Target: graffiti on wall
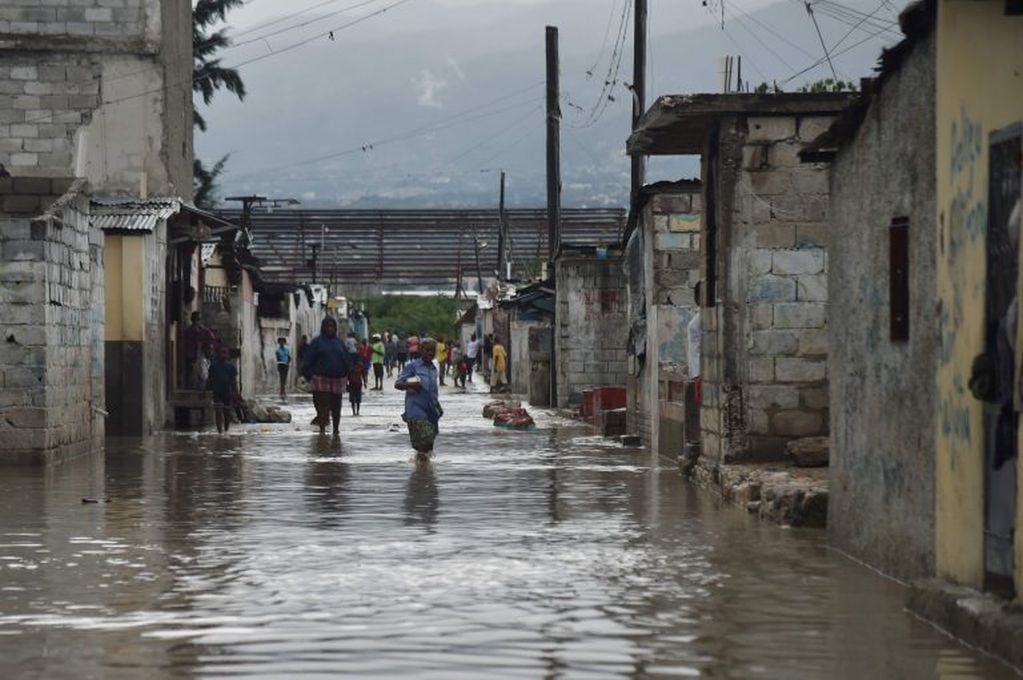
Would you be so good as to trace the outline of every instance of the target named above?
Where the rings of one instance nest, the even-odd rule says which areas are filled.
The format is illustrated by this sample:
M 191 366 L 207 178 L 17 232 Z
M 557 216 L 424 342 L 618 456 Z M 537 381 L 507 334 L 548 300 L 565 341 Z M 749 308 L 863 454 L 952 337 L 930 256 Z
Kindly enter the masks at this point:
M 947 130 L 950 153 L 948 170 L 950 199 L 942 226 L 942 252 L 948 267 L 950 286 L 943 296 L 938 316 L 940 339 L 940 372 L 947 377 L 940 392 L 939 407 L 939 421 L 942 437 L 953 445 L 949 462 L 954 470 L 956 463 L 955 450 L 971 446 L 975 435 L 973 421 L 974 403 L 964 383 L 971 366 L 959 365 L 980 348 L 963 347 L 966 328 L 984 324 L 974 318 L 977 308 L 983 309 L 983 278 L 977 268 L 982 266 L 984 252 L 982 247 L 987 224 L 987 188 L 982 184 L 983 130 L 981 123 L 971 115 L 964 104 Z

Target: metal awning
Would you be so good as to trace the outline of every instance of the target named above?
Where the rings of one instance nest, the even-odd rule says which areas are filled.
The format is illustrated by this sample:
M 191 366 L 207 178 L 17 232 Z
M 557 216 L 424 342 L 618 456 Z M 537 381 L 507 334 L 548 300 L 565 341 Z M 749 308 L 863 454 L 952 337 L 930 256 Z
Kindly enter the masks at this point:
M 181 208 L 181 201 L 176 198 L 158 198 L 143 200 L 135 199 L 95 198 L 91 200 L 90 221 L 92 226 L 109 233 L 150 233 L 161 223 L 179 212 Z

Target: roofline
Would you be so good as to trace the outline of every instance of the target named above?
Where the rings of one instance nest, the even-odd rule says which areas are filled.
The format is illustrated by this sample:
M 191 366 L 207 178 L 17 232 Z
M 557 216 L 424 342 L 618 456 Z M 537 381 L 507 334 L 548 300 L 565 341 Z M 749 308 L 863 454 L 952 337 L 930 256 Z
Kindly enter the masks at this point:
M 687 145 L 684 149 L 668 144 L 669 138 L 677 135 L 677 127 L 689 128 L 694 134 L 706 134 L 705 129 L 716 125 L 721 118 L 730 115 L 780 116 L 801 115 L 832 115 L 844 109 L 851 102 L 852 93 L 740 93 L 712 94 L 691 94 L 661 95 L 641 117 L 625 144 L 628 155 L 685 155 L 702 153 L 702 149 Z

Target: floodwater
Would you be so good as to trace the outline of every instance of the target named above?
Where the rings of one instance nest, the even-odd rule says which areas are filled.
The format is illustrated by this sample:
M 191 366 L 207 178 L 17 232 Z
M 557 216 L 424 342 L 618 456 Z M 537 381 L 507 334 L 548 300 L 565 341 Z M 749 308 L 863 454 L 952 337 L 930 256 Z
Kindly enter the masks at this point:
M 368 392 L 361 418 L 345 417 L 340 445 L 311 432 L 309 400 L 295 403 L 295 426 L 246 426 L 227 435 L 178 433 L 112 444 L 105 457 L 44 469 L 0 470 L 0 678 L 302 678 L 306 677 L 513 678 L 685 677 L 736 678 L 1017 678 L 1007 667 L 946 637 L 903 611 L 904 588 L 824 547 L 822 532 L 767 526 L 687 485 L 672 467 L 655 468 L 649 456 L 605 443 L 574 424 L 540 413 L 536 432 L 498 431 L 479 416 L 485 395 L 448 393 L 436 460 L 414 464 L 398 417 L 401 394 Z M 109 499 L 107 503 L 83 504 L 82 497 Z

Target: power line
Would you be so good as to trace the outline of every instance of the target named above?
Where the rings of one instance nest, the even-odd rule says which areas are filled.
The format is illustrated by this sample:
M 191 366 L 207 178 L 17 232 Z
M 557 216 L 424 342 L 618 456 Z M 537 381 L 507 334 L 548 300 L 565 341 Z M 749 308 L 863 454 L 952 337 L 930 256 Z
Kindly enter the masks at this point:
M 586 76 L 591 77 L 602 59 L 607 46 L 607 42 L 610 35 L 611 28 L 616 14 L 615 9 L 617 4 L 617 0 L 612 0 L 608 19 L 605 30 L 604 36 L 602 40 L 601 46 L 593 63 L 586 71 Z
M 758 42 L 789 70 L 794 68 L 782 57 L 756 34 L 745 22 L 741 21 L 741 18 L 734 14 L 730 8 L 726 11 Z
M 272 52 L 241 61 L 226 67 L 228 69 L 239 69 L 243 67 L 269 58 L 274 57 L 306 45 L 317 39 L 351 27 L 385 13 L 390 10 L 413 0 L 396 0 L 396 1 L 380 9 L 334 28 Z M 116 104 L 156 94 L 161 94 L 165 91 L 164 87 L 146 90 L 138 93 L 109 100 L 102 101 L 101 105 Z M 188 87 L 190 90 L 195 83 L 211 79 L 209 75 L 196 78 L 194 77 L 167 85 L 165 89 L 171 89 L 179 87 Z M 53 112 L 45 112 L 34 118 L 28 118 L 22 123 L 40 122 L 52 118 Z
M 243 173 L 239 176 L 251 175 L 308 164 L 313 164 L 349 155 L 368 152 L 385 145 L 444 129 L 453 125 L 465 123 L 495 115 L 536 102 L 540 98 L 534 98 L 492 111 L 486 111 L 470 118 L 464 117 L 493 105 L 520 95 L 545 83 L 539 82 L 525 88 L 478 106 L 463 111 L 438 121 L 403 132 L 388 138 L 383 138 L 316 157 L 281 165 L 269 167 Z
M 293 13 L 282 15 L 239 31 L 232 34 L 232 37 L 237 37 L 249 34 L 302 15 L 319 8 L 339 2 L 341 0 L 326 0 Z
M 617 83 L 617 77 L 620 69 L 629 22 L 629 10 L 632 4 L 631 0 L 626 0 L 623 6 L 614 47 L 608 66 L 608 70 L 602 87 L 597 99 L 581 127 L 589 127 L 593 125 L 599 120 L 607 106 L 608 101 L 613 99 L 611 94 Z
M 810 3 L 808 0 L 805 4 L 806 11 L 813 23 L 826 59 L 833 76 L 837 80 L 838 78 L 828 49 L 825 43 L 818 23 Z
M 885 7 L 887 0 L 883 0 L 874 11 L 869 16 L 862 19 L 848 30 L 842 37 L 831 49 L 836 49 L 855 31 L 869 18 L 877 14 L 881 9 Z
M 833 54 L 836 58 L 869 41 L 878 37 L 884 31 L 878 31 L 853 44 Z M 797 72 L 782 82 L 783 85 L 788 83 L 800 76 L 812 70 L 823 63 L 825 59 L 821 58 L 809 66 Z
M 746 11 L 733 0 L 732 5 L 743 15 L 783 42 L 811 59 L 816 58 L 814 54 L 811 53 L 796 43 L 793 42 L 780 33 L 776 31 L 756 17 L 755 13 L 750 13 Z
M 363 1 L 308 20 L 303 22 L 275 30 L 240 42 L 236 42 L 231 45 L 231 49 L 237 48 L 257 42 L 265 41 L 266 39 L 300 28 L 302 28 L 314 23 L 325 20 L 334 16 L 378 2 L 380 0 L 363 0 Z

